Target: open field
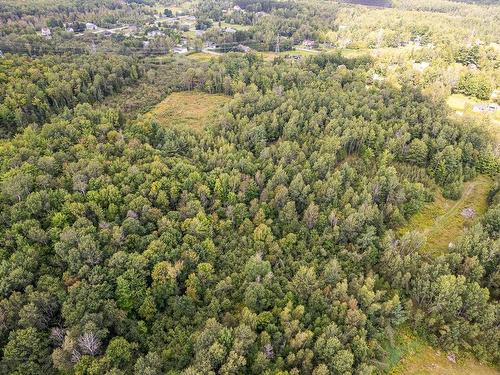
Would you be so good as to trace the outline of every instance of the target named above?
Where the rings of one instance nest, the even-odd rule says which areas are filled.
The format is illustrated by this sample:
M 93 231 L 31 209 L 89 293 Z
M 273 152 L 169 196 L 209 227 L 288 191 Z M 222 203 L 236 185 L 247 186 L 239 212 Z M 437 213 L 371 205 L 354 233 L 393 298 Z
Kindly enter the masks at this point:
M 473 105 L 474 105 L 480 102 L 480 101 L 468 97 L 462 94 L 453 94 L 448 97 L 447 102 L 448 106 L 452 109 L 458 111 L 472 110 Z
M 225 22 L 221 22 L 220 25 L 221 28 L 231 28 L 233 29 L 242 31 L 247 30 L 251 28 L 252 27 L 248 25 L 234 24 Z M 219 27 L 219 25 L 218 23 L 214 23 L 213 27 Z
M 217 59 L 219 57 L 217 54 L 213 54 L 204 52 L 194 52 L 196 53 L 191 53 L 185 56 L 188 58 L 193 60 L 205 62 L 209 61 L 213 59 Z
M 183 13 L 189 11 L 193 6 L 193 2 L 189 1 L 183 1 L 185 2 L 181 2 L 177 5 L 173 5 L 165 7 L 163 6 L 159 6 L 162 8 L 167 8 L 171 10 L 174 14 L 174 15 L 178 13 Z
M 388 347 L 389 356 L 387 361 L 388 367 L 388 373 L 392 375 L 422 375 L 426 374 L 431 375 L 499 375 L 500 373 L 497 369 L 484 365 L 473 359 L 458 357 L 456 363 L 451 362 L 447 357 L 446 353 L 435 349 L 430 346 L 421 338 L 413 335 L 409 329 L 402 329 L 396 335 L 393 346 Z
M 487 113 L 481 114 L 483 113 L 472 112 L 472 109 L 475 104 L 486 103 L 490 103 L 490 101 L 483 101 L 460 94 L 453 94 L 448 97 L 447 102 L 448 106 L 452 109 L 456 111 L 464 112 L 470 112 L 478 115 L 479 116 L 488 116 L 494 120 L 500 121 L 500 111 L 498 110 L 493 112 Z
M 453 94 L 448 97 L 447 102 L 448 106 L 458 114 L 463 115 L 465 114 L 474 116 L 480 119 L 487 120 L 490 134 L 491 133 L 497 144 L 500 144 L 500 110 L 495 111 L 490 113 L 481 113 L 473 112 L 472 109 L 475 104 L 483 103 L 487 103 L 489 101 L 480 101 L 476 99 L 468 97 L 464 95 L 460 94 Z
M 258 54 L 262 56 L 265 61 L 273 61 L 274 59 L 275 58 L 279 56 L 283 57 L 290 56 L 299 56 L 306 57 L 315 55 L 320 52 L 319 51 L 311 50 L 301 50 L 303 49 L 298 50 L 284 51 L 279 53 L 268 51 L 270 52 L 258 52 Z
M 400 229 L 400 234 L 413 230 L 419 231 L 427 237 L 427 241 L 424 250 L 434 254 L 439 254 L 444 252 L 448 247 L 449 243 L 455 241 L 463 232 L 465 228 L 469 226 L 487 210 L 487 195 L 493 185 L 492 179 L 484 176 L 480 176 L 472 181 L 465 183 L 463 195 L 458 201 L 446 200 L 439 192 L 434 202 L 430 203 L 426 206 L 417 214 L 412 217 L 406 226 Z M 462 211 L 466 208 L 473 208 L 475 212 L 475 217 L 471 219 L 465 219 L 462 215 Z
M 157 121 L 160 125 L 180 127 L 196 131 L 201 131 L 205 126 L 215 111 L 220 108 L 229 101 L 230 97 L 222 95 L 210 94 L 194 91 L 182 92 L 173 93 L 146 114 L 146 117 Z

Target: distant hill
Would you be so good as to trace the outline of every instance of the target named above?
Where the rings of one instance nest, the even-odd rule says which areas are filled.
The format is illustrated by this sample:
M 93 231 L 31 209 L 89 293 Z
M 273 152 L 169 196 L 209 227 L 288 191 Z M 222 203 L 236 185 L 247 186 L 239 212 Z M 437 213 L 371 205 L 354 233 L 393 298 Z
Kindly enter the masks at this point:
M 392 0 L 344 0 L 343 2 L 353 4 L 378 7 L 383 7 L 387 8 L 392 7 Z

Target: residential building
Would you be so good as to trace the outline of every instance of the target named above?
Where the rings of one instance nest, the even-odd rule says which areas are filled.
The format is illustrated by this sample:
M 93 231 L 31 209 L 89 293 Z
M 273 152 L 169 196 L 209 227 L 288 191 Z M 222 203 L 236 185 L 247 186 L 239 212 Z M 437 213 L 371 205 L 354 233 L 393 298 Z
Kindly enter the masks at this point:
M 85 25 L 86 29 L 89 30 L 97 30 L 98 28 L 98 26 L 93 23 L 87 22 Z

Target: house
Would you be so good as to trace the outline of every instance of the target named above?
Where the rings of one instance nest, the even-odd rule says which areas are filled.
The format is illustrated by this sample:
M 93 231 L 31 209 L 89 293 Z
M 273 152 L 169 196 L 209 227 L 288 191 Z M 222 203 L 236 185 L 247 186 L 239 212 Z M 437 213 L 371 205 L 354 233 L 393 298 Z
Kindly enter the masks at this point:
M 93 23 L 88 22 L 85 24 L 86 30 L 96 30 L 98 29 L 97 25 L 96 25 Z
M 494 103 L 490 103 L 486 104 L 478 104 L 474 105 L 473 110 L 475 112 L 493 112 L 500 109 L 500 107 L 498 104 Z
M 313 40 L 312 40 L 307 39 L 303 41 L 303 46 L 308 49 L 312 49 L 315 48 L 316 44 L 317 43 Z
M 66 27 L 66 32 L 70 33 L 74 33 L 74 29 L 72 27 L 68 27 L 67 29 Z
M 228 27 L 228 28 L 225 29 L 225 32 L 231 34 L 233 34 L 237 32 L 238 31 L 233 28 Z
M 240 44 L 235 48 L 239 51 L 244 52 L 242 53 L 247 53 L 251 52 L 251 48 L 242 44 Z
M 219 49 L 220 47 L 219 45 L 211 41 L 207 41 L 205 44 L 207 50 L 214 51 Z
M 372 80 L 375 82 L 376 81 L 383 81 L 384 79 L 385 78 L 380 75 L 376 73 L 375 72 L 372 76 Z
M 154 37 L 163 36 L 166 34 L 161 31 L 157 30 L 154 30 L 147 33 L 148 38 L 149 37 Z
M 420 46 L 422 39 L 423 38 L 419 35 L 416 36 L 411 38 L 410 37 L 410 41 L 415 45 Z
M 422 61 L 424 62 L 417 63 L 413 63 L 413 69 L 414 69 L 420 72 L 424 72 L 430 65 L 430 63 L 426 61 Z
M 298 61 L 302 59 L 302 56 L 300 55 L 288 55 L 284 58 L 293 60 Z
M 184 54 L 188 52 L 188 48 L 180 44 L 178 44 L 173 48 L 173 52 L 179 54 Z
M 476 64 L 472 63 L 469 63 L 467 66 L 469 70 L 473 70 L 474 71 L 478 69 Z
M 51 32 L 49 28 L 45 27 L 41 29 L 41 35 L 47 38 L 50 38 L 51 36 Z
M 238 12 L 242 11 L 242 8 L 240 6 L 236 5 L 233 7 L 234 12 L 235 11 Z

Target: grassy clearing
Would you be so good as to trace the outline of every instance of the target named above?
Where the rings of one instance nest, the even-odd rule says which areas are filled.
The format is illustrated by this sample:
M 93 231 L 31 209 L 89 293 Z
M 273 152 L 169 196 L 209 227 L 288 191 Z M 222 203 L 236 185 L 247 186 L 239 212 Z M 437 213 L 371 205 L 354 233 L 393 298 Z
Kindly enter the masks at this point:
M 284 51 L 279 53 L 273 52 L 258 52 L 263 58 L 266 61 L 273 61 L 274 59 L 275 58 L 279 56 L 283 57 L 290 56 L 298 56 L 307 57 L 315 55 L 319 53 L 319 51 L 310 50 L 292 50 L 290 51 Z
M 479 104 L 489 103 L 492 101 L 481 101 L 474 98 L 468 97 L 462 94 L 453 94 L 448 97 L 447 102 L 448 106 L 455 111 L 464 113 L 473 114 L 478 117 L 486 117 L 492 120 L 492 122 L 496 123 L 500 122 L 500 110 L 488 113 L 478 113 L 472 111 L 474 105 Z
M 174 15 L 178 13 L 183 13 L 187 12 L 193 8 L 193 2 L 191 1 L 185 1 L 183 2 L 182 2 L 177 5 L 172 5 L 165 8 L 167 8 L 171 10 L 174 14 Z
M 488 126 L 488 130 L 494 138 L 497 144 L 500 144 L 500 111 L 498 110 L 491 113 L 481 113 L 473 112 L 473 105 L 481 103 L 487 103 L 490 101 L 480 101 L 476 99 L 468 97 L 464 95 L 460 94 L 453 94 L 448 97 L 447 102 L 448 106 L 458 114 L 462 116 L 465 114 L 469 115 L 481 120 L 485 120 L 485 126 Z
M 394 339 L 394 345 L 389 345 L 387 348 L 389 355 L 386 362 L 388 366 L 388 373 L 391 375 L 421 375 L 425 374 L 434 375 L 499 375 L 500 373 L 497 369 L 484 365 L 473 359 L 467 358 L 458 358 L 457 363 L 454 363 L 448 360 L 446 353 L 435 349 L 430 346 L 421 338 L 412 334 L 410 329 L 404 328 L 397 333 Z
M 466 183 L 462 197 L 458 201 L 454 201 L 446 199 L 438 192 L 435 201 L 429 204 L 418 213 L 411 218 L 407 225 L 400 229 L 401 234 L 414 230 L 421 232 L 427 237 L 427 242 L 423 250 L 437 255 L 446 251 L 450 242 L 454 241 L 462 234 L 465 229 L 477 220 L 487 209 L 487 195 L 493 185 L 492 179 L 484 176 L 480 176 L 475 179 Z M 464 208 L 473 208 L 476 213 L 475 217 L 471 219 L 466 219 L 461 215 Z
M 467 109 L 472 110 L 472 108 L 475 104 L 479 103 L 479 101 L 461 94 L 453 94 L 448 97 L 447 102 L 448 106 L 452 109 L 458 111 L 464 111 Z
M 219 56 L 215 54 L 208 53 L 202 52 L 196 52 L 188 55 L 186 57 L 190 59 L 203 62 L 207 62 L 213 59 L 217 59 Z
M 221 22 L 220 25 L 221 28 L 231 28 L 237 30 L 243 31 L 248 30 L 252 27 L 248 25 L 234 24 L 225 22 Z M 214 23 L 214 27 L 219 27 L 219 25 L 218 23 Z
M 222 95 L 209 94 L 200 92 L 193 91 L 191 92 L 180 92 L 171 94 L 148 113 L 145 117 L 157 121 L 160 125 L 167 126 L 173 126 L 196 131 L 201 131 L 211 119 L 215 111 L 220 108 L 229 101 L 230 97 Z

